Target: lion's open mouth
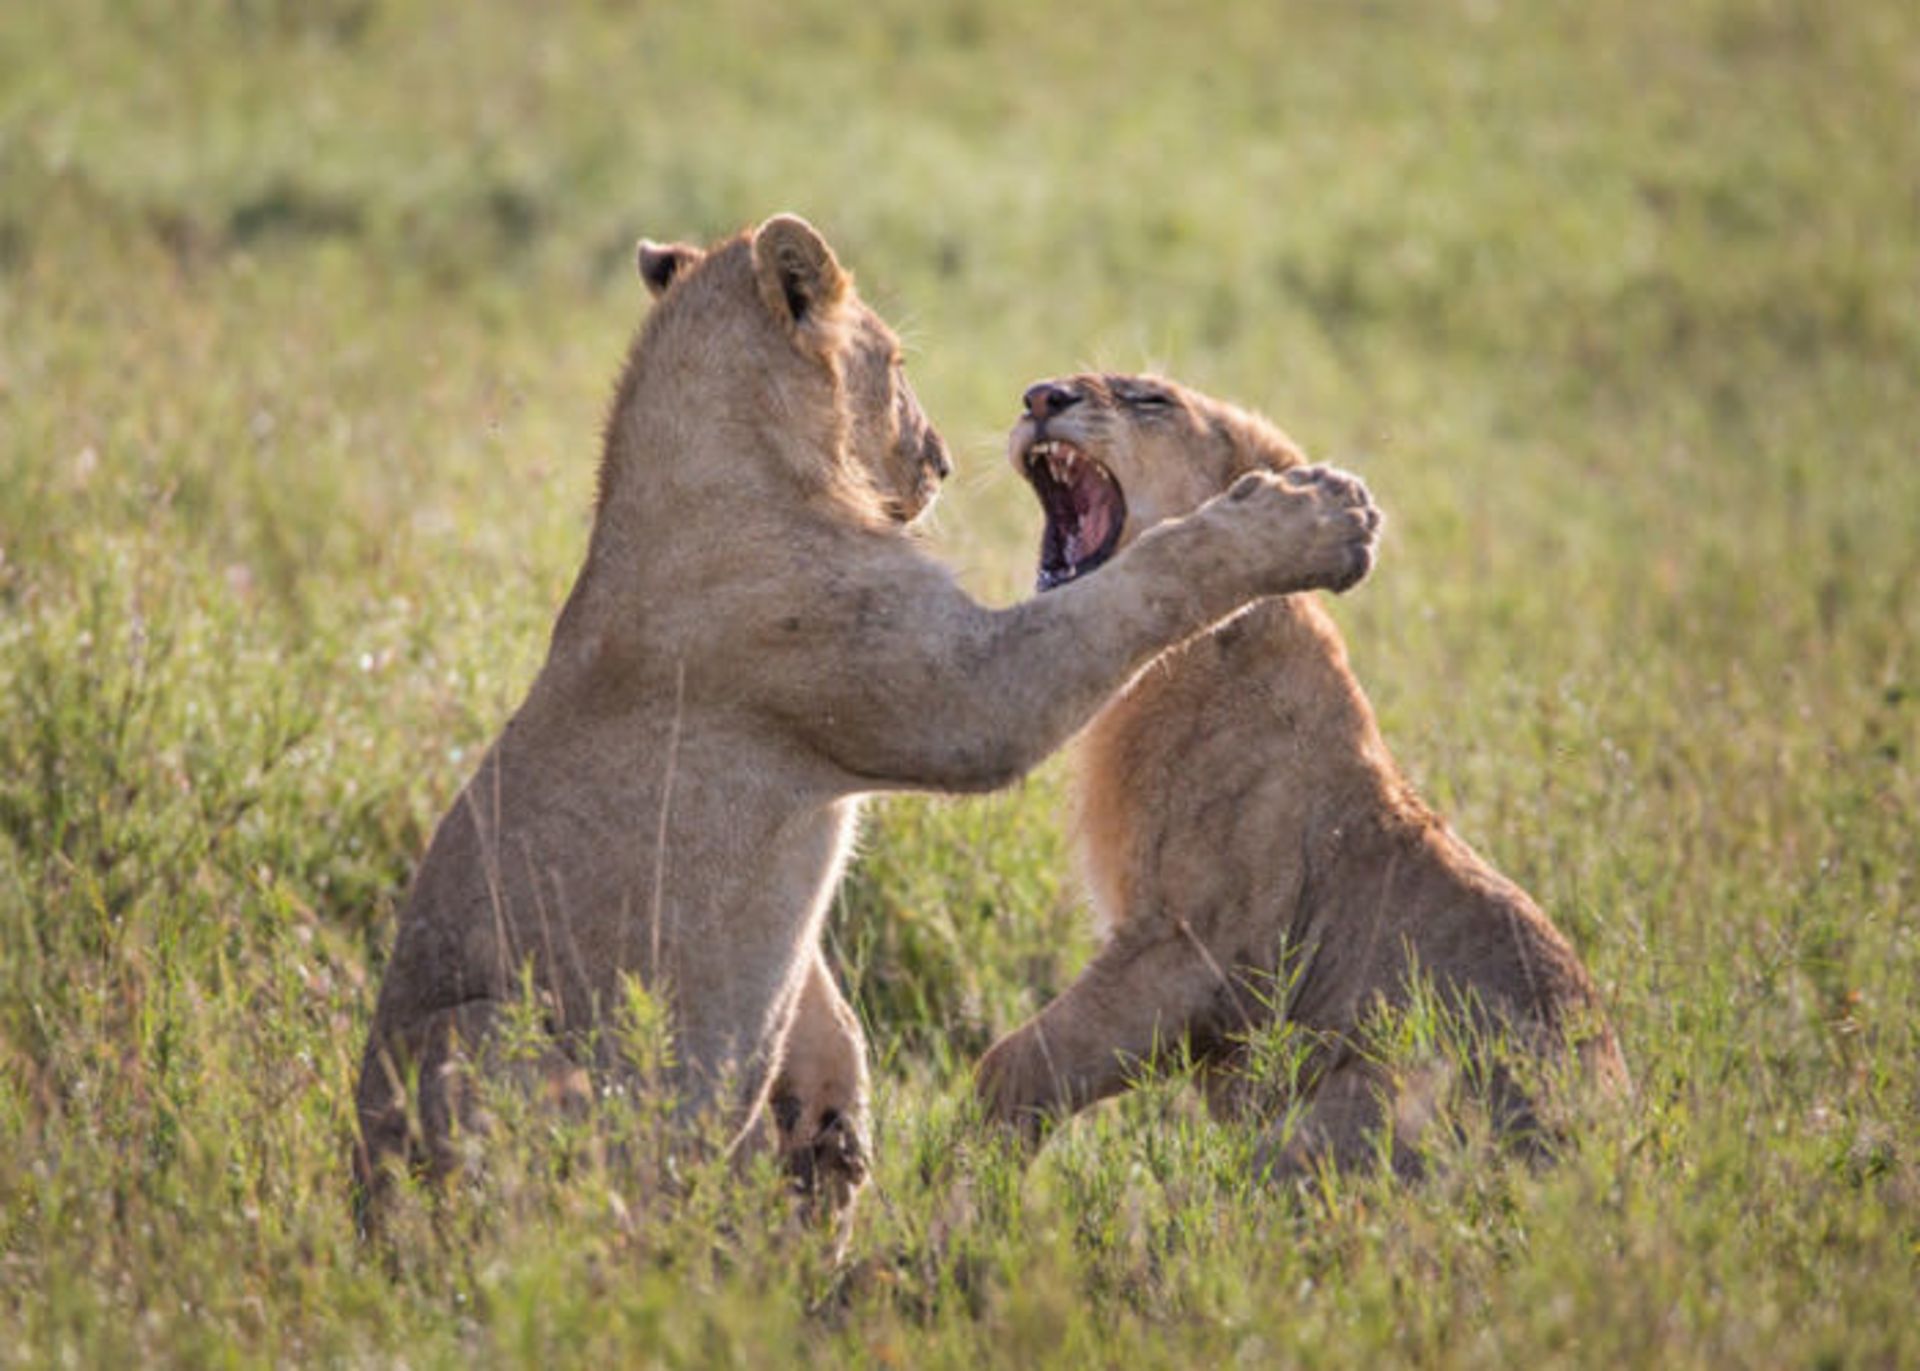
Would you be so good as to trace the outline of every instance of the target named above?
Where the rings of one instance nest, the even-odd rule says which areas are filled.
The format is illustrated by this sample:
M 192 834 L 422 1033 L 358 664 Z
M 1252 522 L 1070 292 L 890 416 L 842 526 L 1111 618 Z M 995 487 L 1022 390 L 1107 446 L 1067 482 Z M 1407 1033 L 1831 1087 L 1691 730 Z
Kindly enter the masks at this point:
M 1110 558 L 1125 522 L 1125 502 L 1118 484 L 1106 468 L 1070 442 L 1054 439 L 1035 442 L 1024 455 L 1024 469 L 1041 502 L 1046 519 L 1037 580 L 1038 590 L 1049 590 L 1088 573 Z

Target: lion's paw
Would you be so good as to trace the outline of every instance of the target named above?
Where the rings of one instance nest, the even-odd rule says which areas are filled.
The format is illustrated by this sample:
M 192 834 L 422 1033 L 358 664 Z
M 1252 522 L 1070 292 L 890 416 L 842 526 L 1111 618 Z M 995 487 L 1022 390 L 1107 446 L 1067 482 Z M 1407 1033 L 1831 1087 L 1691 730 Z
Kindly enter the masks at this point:
M 852 1116 L 830 1109 L 824 1112 L 813 1136 L 785 1150 L 783 1161 L 796 1189 L 808 1209 L 834 1215 L 848 1206 L 869 1175 L 870 1153 L 864 1130 Z
M 1351 588 L 1367 575 L 1373 564 L 1383 517 L 1360 478 L 1331 467 L 1315 465 L 1291 468 L 1280 474 L 1257 472 L 1244 475 L 1228 490 L 1228 503 L 1249 508 L 1276 525 L 1266 546 L 1274 559 L 1276 590 L 1290 592 L 1324 588 L 1337 592 Z

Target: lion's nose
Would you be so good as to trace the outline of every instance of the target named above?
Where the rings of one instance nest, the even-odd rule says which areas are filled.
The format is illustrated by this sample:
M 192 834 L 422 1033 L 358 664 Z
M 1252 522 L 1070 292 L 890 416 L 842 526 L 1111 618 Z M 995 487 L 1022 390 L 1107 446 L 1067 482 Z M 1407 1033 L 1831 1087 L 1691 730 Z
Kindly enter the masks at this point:
M 1028 412 L 1037 420 L 1042 420 L 1079 402 L 1081 397 L 1077 392 L 1057 382 L 1047 381 L 1038 383 L 1026 390 L 1023 399 Z
M 926 442 L 923 455 L 926 463 L 932 470 L 937 479 L 944 481 L 952 473 L 952 463 L 944 441 L 936 434 L 930 434 Z

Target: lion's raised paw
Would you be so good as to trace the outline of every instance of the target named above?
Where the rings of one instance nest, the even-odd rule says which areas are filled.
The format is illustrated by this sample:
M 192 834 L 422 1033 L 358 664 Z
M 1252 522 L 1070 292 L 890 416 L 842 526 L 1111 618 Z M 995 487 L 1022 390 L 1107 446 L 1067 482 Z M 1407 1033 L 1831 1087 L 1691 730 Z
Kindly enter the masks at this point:
M 1227 490 L 1228 503 L 1255 507 L 1279 522 L 1274 537 L 1275 566 L 1286 592 L 1325 589 L 1340 593 L 1359 583 L 1372 570 L 1383 518 L 1361 478 L 1331 466 L 1315 465 L 1290 468 L 1281 473 L 1254 472 L 1243 475 Z

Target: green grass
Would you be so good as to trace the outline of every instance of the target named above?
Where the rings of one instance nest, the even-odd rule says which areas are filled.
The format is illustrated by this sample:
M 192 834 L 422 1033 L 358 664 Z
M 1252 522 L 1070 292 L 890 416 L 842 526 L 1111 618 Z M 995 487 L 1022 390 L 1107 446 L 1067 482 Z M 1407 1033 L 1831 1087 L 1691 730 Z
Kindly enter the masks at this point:
M 75 0 L 0 8 L 0 1363 L 63 1364 L 1107 1364 L 1893 1365 L 1920 1362 L 1920 464 L 1920 12 L 1899 0 L 1537 4 L 867 5 L 730 0 L 680 7 Z M 460 1209 L 393 1268 L 355 1241 L 345 1184 L 352 1074 L 400 893 L 428 830 L 529 679 L 583 548 L 601 411 L 644 296 L 628 265 L 636 236 L 709 238 L 784 208 L 812 217 L 915 346 L 915 383 L 961 461 L 934 539 L 986 599 L 1022 593 L 1037 523 L 997 444 L 1029 379 L 1087 364 L 1162 369 L 1271 413 L 1318 455 L 1362 471 L 1392 520 L 1373 580 L 1334 606 L 1393 748 L 1429 798 L 1569 929 L 1604 987 L 1641 1090 L 1549 1173 L 1476 1163 L 1415 1191 L 1354 1179 L 1305 1198 L 1247 1188 L 1247 1136 L 1206 1122 L 1175 1078 L 1076 1123 L 1023 1178 L 965 1126 L 972 1055 L 1068 981 L 1089 948 L 1065 856 L 1059 766 L 1000 797 L 880 803 L 830 935 L 877 1055 L 879 1170 L 843 1266 L 789 1222 L 768 1178 L 689 1173 L 650 1190 L 590 1164 L 554 1179 L 561 1142 L 530 1125 L 491 1205 Z

